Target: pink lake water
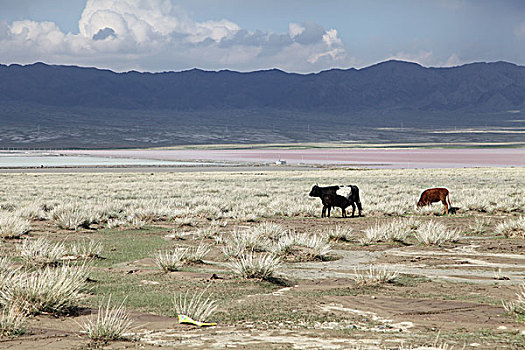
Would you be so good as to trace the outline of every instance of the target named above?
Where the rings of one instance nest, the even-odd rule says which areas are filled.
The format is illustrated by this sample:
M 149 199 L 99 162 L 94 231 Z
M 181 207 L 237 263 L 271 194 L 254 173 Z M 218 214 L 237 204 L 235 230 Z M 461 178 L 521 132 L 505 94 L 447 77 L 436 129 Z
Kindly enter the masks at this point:
M 223 150 L 103 150 L 61 151 L 62 154 L 104 157 L 129 158 L 149 160 L 194 161 L 205 161 L 243 163 L 273 163 L 278 160 L 282 160 L 289 164 L 296 165 L 300 164 L 311 165 L 333 165 L 375 168 L 449 168 L 472 167 L 525 167 L 525 148 L 465 148 L 463 149 L 245 149 Z

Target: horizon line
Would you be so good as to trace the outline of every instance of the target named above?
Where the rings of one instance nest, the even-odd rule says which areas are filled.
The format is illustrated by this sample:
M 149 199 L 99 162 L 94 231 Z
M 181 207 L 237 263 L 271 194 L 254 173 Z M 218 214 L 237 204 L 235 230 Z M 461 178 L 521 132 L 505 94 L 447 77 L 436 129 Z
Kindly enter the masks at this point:
M 450 66 L 425 66 L 417 62 L 400 60 L 398 59 L 389 59 L 384 61 L 380 61 L 360 68 L 351 67 L 347 68 L 338 68 L 336 67 L 315 72 L 301 73 L 285 71 L 276 67 L 271 68 L 247 71 L 241 71 L 228 69 L 212 70 L 208 70 L 196 67 L 182 70 L 145 71 L 139 71 L 134 69 L 126 71 L 117 71 L 107 68 L 101 68 L 93 66 L 84 66 L 72 64 L 54 64 L 41 61 L 36 61 L 32 63 L 23 64 L 19 63 L 10 63 L 8 64 L 0 63 L 0 66 L 9 67 L 15 66 L 28 67 L 38 65 L 43 65 L 53 67 L 69 67 L 85 69 L 94 69 L 102 71 L 108 71 L 117 74 L 126 74 L 131 73 L 148 74 L 181 73 L 193 71 L 197 71 L 213 73 L 228 72 L 243 74 L 255 73 L 260 72 L 278 71 L 286 74 L 303 75 L 303 76 L 319 74 L 336 70 L 343 71 L 352 71 L 350 70 L 360 71 L 384 64 L 394 62 L 414 65 L 426 69 L 450 69 L 473 65 L 480 64 L 506 64 L 519 67 L 525 67 L 515 63 L 501 60 L 497 61 L 475 61 L 458 65 Z

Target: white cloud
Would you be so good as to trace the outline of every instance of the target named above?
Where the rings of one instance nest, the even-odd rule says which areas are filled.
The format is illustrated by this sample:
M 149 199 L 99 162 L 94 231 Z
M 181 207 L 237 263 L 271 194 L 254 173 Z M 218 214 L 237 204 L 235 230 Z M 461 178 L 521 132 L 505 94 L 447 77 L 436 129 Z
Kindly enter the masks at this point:
M 291 71 L 306 72 L 330 68 L 335 64 L 345 65 L 346 52 L 336 29 L 327 30 L 313 22 L 299 24 L 290 22 L 288 33 L 276 33 L 260 31 L 247 31 L 228 19 L 212 20 L 199 22 L 192 19 L 180 8 L 173 5 L 170 0 L 88 0 L 80 18 L 78 34 L 64 33 L 54 22 L 17 21 L 10 24 L 0 21 L 0 60 L 4 63 L 26 63 L 41 61 L 56 64 L 74 64 L 94 66 L 122 71 L 131 69 L 148 70 L 174 70 L 191 68 L 251 70 L 275 67 Z
M 220 21 L 208 21 L 200 23 L 194 23 L 189 27 L 185 29 L 187 30 L 186 34 L 188 34 L 187 40 L 192 43 L 197 43 L 205 41 L 206 39 L 210 39 L 216 42 L 219 42 L 224 39 L 229 39 L 233 37 L 241 28 L 236 24 L 227 20 L 222 20 Z
M 340 38 L 338 38 L 338 34 L 337 31 L 338 30 L 332 29 L 328 31 L 323 35 L 323 40 L 329 47 L 336 45 L 342 45 L 342 42 Z
M 105 28 L 112 28 L 115 32 L 117 36 L 132 37 L 137 43 L 141 43 L 155 36 L 166 37 L 176 29 L 179 23 L 175 17 L 171 15 L 172 7 L 171 2 L 166 0 L 88 0 L 79 21 L 79 30 L 81 35 L 88 38 L 92 38 L 96 33 Z
M 293 38 L 302 33 L 305 29 L 304 27 L 296 23 L 289 23 L 289 34 L 291 38 Z

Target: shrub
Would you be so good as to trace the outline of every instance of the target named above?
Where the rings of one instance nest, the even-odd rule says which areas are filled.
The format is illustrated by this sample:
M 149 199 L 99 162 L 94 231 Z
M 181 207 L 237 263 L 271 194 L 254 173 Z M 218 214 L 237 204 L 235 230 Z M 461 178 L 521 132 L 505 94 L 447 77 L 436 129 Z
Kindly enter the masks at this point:
M 156 264 L 164 271 L 168 272 L 173 271 L 177 271 L 184 263 L 184 261 L 188 252 L 188 248 L 176 248 L 169 251 L 163 251 L 165 252 L 160 251 L 156 253 L 154 259 Z
M 318 258 L 323 258 L 327 256 L 331 251 L 331 246 L 328 242 L 328 238 L 323 235 L 319 235 L 315 234 L 311 235 L 304 233 L 302 234 L 296 234 L 294 238 L 294 244 L 298 246 L 309 248 L 313 257 Z
M 205 228 L 198 229 L 196 232 L 196 236 L 201 239 L 207 238 L 214 239 L 219 233 L 219 225 L 217 224 L 213 224 Z
M 99 241 L 89 240 L 84 240 L 74 243 L 69 250 L 69 254 L 76 258 L 83 259 L 87 259 L 100 258 L 100 254 L 101 254 L 103 250 L 103 246 Z
M 81 227 L 87 228 L 93 221 L 92 210 L 90 207 L 76 203 L 67 203 L 55 207 L 51 213 L 51 217 L 54 222 L 61 228 L 71 230 L 76 230 Z
M 278 224 L 270 222 L 265 221 L 249 229 L 248 232 L 252 232 L 254 237 L 260 237 L 273 240 L 277 240 L 287 232 L 285 228 Z
M 217 309 L 216 300 L 210 300 L 211 296 L 204 296 L 206 290 L 199 293 L 194 293 L 190 295 L 188 290 L 185 294 L 174 294 L 173 302 L 177 315 L 185 315 L 197 321 L 206 322 Z
M 364 245 L 368 245 L 372 243 L 375 243 L 383 241 L 386 239 L 387 235 L 388 226 L 386 225 L 381 225 L 377 222 L 375 225 L 363 230 L 364 235 L 359 240 L 360 243 Z
M 454 242 L 458 240 L 460 236 L 457 230 L 447 228 L 445 225 L 435 221 L 429 221 L 429 222 L 422 224 L 417 230 L 415 234 L 416 239 L 421 243 L 428 245 L 440 245 L 447 242 Z
M 375 225 L 368 228 L 363 231 L 364 235 L 359 240 L 361 244 L 368 245 L 373 243 L 390 241 L 395 242 L 405 242 L 410 234 L 420 225 L 419 221 L 412 218 L 408 219 L 395 219 L 388 223 L 382 223 L 384 224 L 376 223 Z
M 0 291 L 1 291 L 9 287 L 8 286 L 12 285 L 13 281 L 19 278 L 18 276 L 19 274 L 20 268 L 14 268 L 11 262 L 6 258 L 2 258 L 0 261 Z M 2 305 L 1 303 L 0 301 L 0 305 Z
M 525 217 L 522 216 L 516 219 L 509 219 L 501 223 L 496 226 L 495 231 L 497 234 L 501 234 L 507 237 L 521 237 L 525 238 Z
M 33 202 L 16 210 L 16 213 L 20 216 L 24 218 L 36 220 L 45 220 L 47 215 L 42 205 L 37 203 Z
M 308 248 L 309 252 L 306 253 L 313 258 L 324 259 L 331 251 L 331 246 L 328 237 L 324 235 L 319 235 L 315 234 L 311 235 L 307 233 L 289 233 L 282 237 L 274 246 L 272 252 L 277 255 L 286 255 L 292 253 L 294 246 Z
M 229 241 L 225 241 L 225 245 L 222 248 L 223 253 L 225 257 L 229 259 L 230 258 L 238 257 L 240 256 L 245 252 L 246 248 L 245 242 L 240 241 L 236 240 L 227 240 Z
M 357 268 L 354 268 L 355 275 L 354 280 L 357 284 L 375 284 L 390 283 L 395 281 L 399 275 L 399 271 L 390 271 L 385 267 L 377 267 L 371 266 L 366 273 L 360 273 Z
M 385 234 L 385 239 L 395 242 L 405 242 L 410 234 L 416 230 L 420 225 L 419 221 L 412 218 L 408 219 L 397 219 L 390 222 L 387 226 Z
M 475 234 L 479 234 L 486 233 L 487 228 L 490 226 L 491 220 L 483 217 L 481 218 L 476 218 L 474 222 L 469 225 L 469 229 Z
M 16 215 L 12 213 L 6 213 L 0 212 L 0 238 L 17 238 L 27 233 L 30 229 L 30 224 L 28 220 Z
M 43 237 L 35 240 L 25 239 L 19 249 L 20 251 L 20 256 L 24 264 L 24 265 L 33 267 L 56 266 L 62 263 L 62 259 L 66 254 L 66 250 L 63 243 L 52 243 Z
M 328 228 L 327 235 L 330 240 L 337 241 L 351 242 L 353 234 L 353 229 L 351 228 L 352 227 L 339 225 L 329 229 Z
M 503 301 L 502 302 L 504 308 L 506 312 L 517 315 L 518 316 L 525 316 L 525 283 L 520 285 L 518 293 L 516 293 L 517 299 L 513 301 L 511 301 L 507 303 Z
M 133 323 L 122 303 L 120 306 L 110 307 L 111 295 L 108 299 L 107 306 L 104 307 L 102 301 L 99 307 L 96 319 L 94 317 L 81 325 L 82 329 L 91 340 L 96 341 L 107 341 L 123 339 L 125 338 L 125 333 L 129 332 Z
M 244 245 L 246 249 L 256 251 L 263 252 L 268 250 L 271 244 L 269 238 L 264 236 L 264 230 L 254 229 L 244 231 L 236 230 L 232 233 L 231 239 L 238 242 L 236 244 L 240 246 Z
M 249 254 L 243 255 L 238 259 L 228 264 L 228 266 L 233 273 L 247 279 L 258 279 L 267 280 L 274 276 L 273 275 L 281 266 L 281 262 L 279 258 L 267 253 L 258 257 L 254 257 L 252 251 Z
M 25 326 L 26 320 L 24 315 L 17 307 L 13 305 L 2 310 L 2 314 L 0 318 L 0 337 L 13 337 L 24 334 L 25 330 Z
M 7 257 L 3 256 L 5 257 L 0 257 L 0 274 L 9 272 L 10 271 L 13 269 L 12 261 Z
M 16 278 L 11 278 L 10 284 L 4 285 L 4 287 L 0 292 L 0 305 L 7 306 L 16 306 L 25 314 L 29 314 L 33 315 L 45 312 L 60 314 L 70 311 L 83 297 L 82 292 L 85 288 L 86 278 L 88 274 L 88 269 L 85 265 L 79 266 L 70 266 L 64 265 L 55 269 L 48 267 L 44 269 L 28 273 L 27 272 L 15 274 Z
M 193 247 L 187 248 L 187 250 L 184 259 L 187 262 L 198 263 L 202 262 L 204 257 L 208 254 L 210 250 L 210 246 L 201 242 L 198 247 Z

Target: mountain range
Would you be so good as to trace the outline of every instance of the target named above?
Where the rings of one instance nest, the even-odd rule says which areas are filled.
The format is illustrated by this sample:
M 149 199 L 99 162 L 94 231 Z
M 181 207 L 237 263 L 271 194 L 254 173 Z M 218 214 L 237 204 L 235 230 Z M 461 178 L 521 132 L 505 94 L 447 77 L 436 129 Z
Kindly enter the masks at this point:
M 45 137 L 36 141 L 23 136 L 17 141 L 13 137 L 19 128 L 38 128 L 52 134 L 53 129 L 65 136 L 77 127 L 85 131 L 76 145 L 68 140 L 67 145 L 72 147 L 97 146 L 97 136 L 89 131 L 104 127 L 107 138 L 116 143 L 110 145 L 102 142 L 104 146 L 136 146 L 151 145 L 150 141 L 123 141 L 121 137 L 109 137 L 110 131 L 135 130 L 133 138 L 155 138 L 159 131 L 184 129 L 186 134 L 202 133 L 208 135 L 210 126 L 223 127 L 225 133 L 237 130 L 239 142 L 275 142 L 277 134 L 284 141 L 311 141 L 312 128 L 319 128 L 330 142 L 332 133 L 341 139 L 341 127 L 359 129 L 359 127 L 374 129 L 396 126 L 419 128 L 443 127 L 509 126 L 508 121 L 524 119 L 521 113 L 525 106 L 525 67 L 506 62 L 476 63 L 447 68 L 429 68 L 413 63 L 398 61 L 388 61 L 360 69 L 336 69 L 310 74 L 287 73 L 276 69 L 243 73 L 225 70 L 216 72 L 196 69 L 178 72 L 144 73 L 134 71 L 121 73 L 98 69 L 37 63 L 28 65 L 0 65 L 0 128 L 10 128 L 10 139 L 0 135 L 0 147 L 18 143 L 45 145 Z M 208 139 L 196 140 L 160 138 L 159 145 L 183 143 L 221 142 L 220 134 Z M 258 132 L 257 140 L 243 137 L 250 134 L 250 128 Z M 275 136 L 265 139 L 262 129 Z M 236 140 L 225 134 L 224 140 L 231 142 Z M 65 141 L 63 137 L 52 142 Z

